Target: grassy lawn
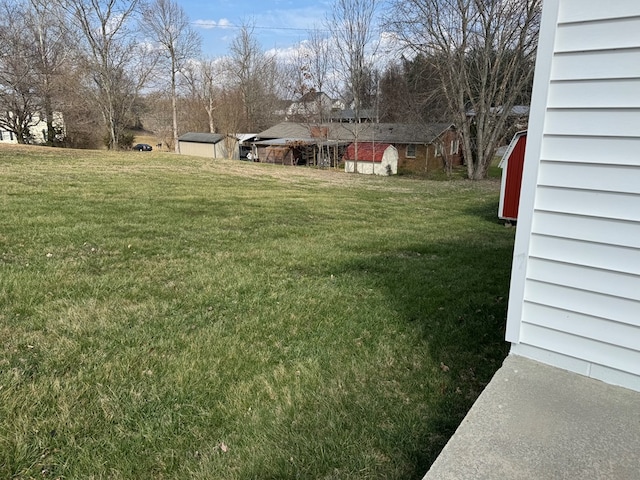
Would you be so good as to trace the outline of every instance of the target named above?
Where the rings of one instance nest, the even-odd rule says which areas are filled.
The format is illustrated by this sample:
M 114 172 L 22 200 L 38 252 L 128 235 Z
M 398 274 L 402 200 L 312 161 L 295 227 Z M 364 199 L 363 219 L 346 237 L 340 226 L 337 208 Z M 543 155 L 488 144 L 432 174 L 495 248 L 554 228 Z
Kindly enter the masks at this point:
M 498 182 L 434 181 L 349 175 L 339 172 L 183 157 L 155 152 L 86 152 L 0 145 L 0 478 L 89 478 L 304 479 L 421 478 L 508 351 L 503 340 L 513 236 L 497 219 Z

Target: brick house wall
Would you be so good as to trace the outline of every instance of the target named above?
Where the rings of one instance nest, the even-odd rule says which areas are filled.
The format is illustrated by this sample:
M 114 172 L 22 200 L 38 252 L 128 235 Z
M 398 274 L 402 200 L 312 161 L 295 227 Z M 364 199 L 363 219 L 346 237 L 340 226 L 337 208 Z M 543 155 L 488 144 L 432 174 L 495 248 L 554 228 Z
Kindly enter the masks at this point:
M 399 171 L 405 173 L 424 174 L 444 169 L 446 161 L 450 162 L 452 166 L 458 166 L 462 164 L 462 158 L 458 133 L 453 130 L 446 130 L 435 142 L 428 144 L 399 144 L 395 145 L 398 151 L 398 167 Z

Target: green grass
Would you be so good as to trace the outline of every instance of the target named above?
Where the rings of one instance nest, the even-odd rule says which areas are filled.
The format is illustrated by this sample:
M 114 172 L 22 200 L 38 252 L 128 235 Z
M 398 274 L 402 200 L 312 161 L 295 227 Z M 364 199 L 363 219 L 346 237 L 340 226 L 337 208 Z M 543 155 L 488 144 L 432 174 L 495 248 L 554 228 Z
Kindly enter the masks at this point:
M 0 148 L 0 449 L 0 478 L 90 478 L 303 479 L 421 478 L 505 356 L 504 328 L 513 236 L 496 218 L 499 185 L 495 182 L 437 181 L 348 175 L 340 172 L 200 159 L 161 154 L 90 152 L 4 146 Z

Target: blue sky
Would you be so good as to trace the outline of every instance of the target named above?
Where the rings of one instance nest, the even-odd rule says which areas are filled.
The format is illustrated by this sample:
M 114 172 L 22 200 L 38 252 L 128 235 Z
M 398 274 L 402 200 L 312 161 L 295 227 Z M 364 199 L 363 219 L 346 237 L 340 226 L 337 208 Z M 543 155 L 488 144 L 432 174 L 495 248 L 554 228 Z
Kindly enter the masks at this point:
M 217 57 L 227 54 L 229 43 L 238 32 L 238 27 L 245 23 L 253 23 L 255 35 L 263 50 L 284 49 L 305 39 L 308 31 L 314 27 L 323 28 L 323 21 L 332 4 L 332 0 L 187 0 L 178 0 L 179 4 L 183 7 L 197 31 L 201 34 L 203 42 L 202 49 L 206 56 Z

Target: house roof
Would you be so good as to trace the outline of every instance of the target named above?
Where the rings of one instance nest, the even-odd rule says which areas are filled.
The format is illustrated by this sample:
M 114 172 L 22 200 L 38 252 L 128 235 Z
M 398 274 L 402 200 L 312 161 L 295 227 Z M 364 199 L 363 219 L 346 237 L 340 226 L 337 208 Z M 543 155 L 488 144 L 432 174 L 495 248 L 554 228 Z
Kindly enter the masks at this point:
M 430 144 L 449 128 L 454 128 L 453 124 L 447 123 L 419 124 L 371 123 L 352 124 L 334 123 L 325 123 L 320 126 L 327 129 L 327 140 L 354 141 L 357 126 L 358 132 L 358 140 L 364 142 L 377 142 L 395 144 Z M 258 140 L 278 139 L 282 138 L 307 140 L 312 137 L 311 132 L 312 127 L 304 123 L 282 122 L 262 132 L 257 135 Z
M 316 139 L 310 138 L 299 138 L 289 137 L 280 138 L 265 140 L 260 140 L 252 142 L 256 145 L 263 146 L 288 146 L 294 143 L 306 143 L 310 145 L 315 144 Z
M 508 114 L 509 117 L 521 117 L 529 115 L 530 107 L 527 105 L 513 105 Z M 490 108 L 489 113 L 493 115 L 501 115 L 504 110 L 504 106 L 496 106 Z M 467 116 L 471 117 L 476 115 L 475 109 L 471 109 L 467 111 Z
M 453 124 L 449 123 L 417 124 L 405 124 L 381 123 L 379 124 L 367 124 L 370 128 L 367 132 L 369 137 L 366 140 L 391 143 L 414 144 L 429 144 L 436 140 L 440 135 L 450 128 L 453 128 Z
M 255 138 L 257 134 L 253 133 L 245 133 L 241 134 L 234 134 L 233 136 L 238 139 L 241 144 L 245 142 L 247 142 Z
M 288 138 L 307 138 L 311 136 L 309 127 L 305 124 L 292 122 L 282 122 L 264 131 L 257 134 L 258 140 L 265 139 Z
M 185 134 L 184 134 L 178 138 L 179 141 L 184 142 L 200 143 L 215 144 L 219 142 L 225 138 L 225 135 L 220 134 L 208 133 L 198 133 L 190 132 Z
M 358 161 L 381 162 L 385 152 L 391 145 L 387 143 L 367 142 L 358 142 Z M 351 143 L 347 148 L 345 155 L 345 160 L 351 160 L 355 159 L 355 144 Z
M 331 100 L 328 96 L 328 95 L 323 92 L 319 91 L 309 91 L 300 97 L 300 98 L 297 102 L 303 103 L 306 102 L 310 102 L 318 100 L 320 98 L 326 97 L 327 99 Z

